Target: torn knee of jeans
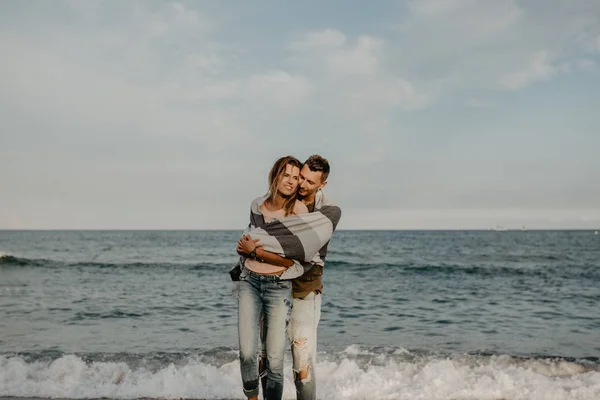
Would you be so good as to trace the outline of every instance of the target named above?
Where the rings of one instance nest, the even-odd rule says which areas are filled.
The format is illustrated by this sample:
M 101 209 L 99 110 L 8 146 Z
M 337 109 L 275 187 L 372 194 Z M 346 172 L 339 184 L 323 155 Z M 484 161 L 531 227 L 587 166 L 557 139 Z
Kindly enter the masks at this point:
M 306 383 L 310 382 L 311 378 L 309 373 L 310 369 L 311 368 L 307 365 L 305 368 L 294 372 L 295 378 L 295 380 L 300 382 L 302 383 Z
M 302 338 L 297 339 L 293 342 L 294 346 L 305 346 L 306 344 L 306 337 L 302 337 Z
M 306 383 L 310 381 L 309 366 L 309 359 L 310 355 L 308 351 L 307 340 L 305 337 L 294 340 L 292 346 L 293 360 L 294 358 L 293 367 L 294 375 L 296 380 L 301 382 Z

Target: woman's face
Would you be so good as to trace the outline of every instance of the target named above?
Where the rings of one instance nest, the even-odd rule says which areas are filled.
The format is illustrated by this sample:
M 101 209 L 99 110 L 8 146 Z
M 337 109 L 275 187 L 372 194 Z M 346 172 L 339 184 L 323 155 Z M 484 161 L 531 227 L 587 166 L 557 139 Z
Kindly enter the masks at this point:
M 295 193 L 298 187 L 299 181 L 299 175 L 300 171 L 299 168 L 289 164 L 287 164 L 284 172 L 280 176 L 277 188 L 277 190 L 282 196 L 287 197 Z

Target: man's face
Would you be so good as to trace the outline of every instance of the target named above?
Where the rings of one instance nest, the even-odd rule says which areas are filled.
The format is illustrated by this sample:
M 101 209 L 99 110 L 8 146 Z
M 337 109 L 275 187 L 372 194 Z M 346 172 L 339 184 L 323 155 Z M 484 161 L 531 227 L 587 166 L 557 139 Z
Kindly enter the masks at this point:
M 322 172 L 318 171 L 311 171 L 308 165 L 304 165 L 300 173 L 300 187 L 299 192 L 300 196 L 305 197 L 309 196 L 317 192 L 317 190 L 322 189 L 326 184 L 326 182 L 322 182 Z
M 298 187 L 299 182 L 300 178 L 299 175 L 300 169 L 287 163 L 286 168 L 279 181 L 277 189 L 281 196 L 287 197 L 295 193 Z

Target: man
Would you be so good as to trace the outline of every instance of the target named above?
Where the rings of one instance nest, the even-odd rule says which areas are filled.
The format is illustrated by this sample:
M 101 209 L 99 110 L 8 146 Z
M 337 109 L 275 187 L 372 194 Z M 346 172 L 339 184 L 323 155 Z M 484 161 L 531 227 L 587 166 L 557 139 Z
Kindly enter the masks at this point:
M 314 368 L 316 364 L 317 336 L 317 329 L 321 314 L 322 294 L 323 287 L 322 280 L 323 267 L 327 251 L 328 242 L 319 251 L 320 261 L 313 263 L 309 270 L 299 277 L 292 281 L 293 293 L 293 308 L 288 333 L 292 345 L 293 365 L 294 377 L 298 400 L 307 400 L 316 399 L 316 378 Z M 330 204 L 321 190 L 326 186 L 330 168 L 328 161 L 319 155 L 313 155 L 306 160 L 300 172 L 300 182 L 299 197 L 311 213 L 320 210 Z M 275 254 L 259 249 L 258 254 L 273 260 L 279 257 L 282 266 L 286 259 Z M 246 236 L 239 241 L 238 246 L 243 246 L 243 241 L 253 240 Z M 266 378 L 263 373 L 263 389 L 266 385 Z
M 322 282 L 323 264 L 314 264 L 309 271 L 292 281 L 293 299 L 293 305 L 290 323 L 288 330 L 292 347 L 294 377 L 298 400 L 311 400 L 316 399 L 316 378 L 315 373 L 317 345 L 317 329 L 321 314 L 322 294 L 323 286 Z M 306 160 L 301 171 L 301 181 L 299 193 L 302 202 L 306 205 L 310 212 L 318 211 L 328 201 L 321 190 L 326 186 L 330 168 L 328 161 L 319 155 L 313 155 Z M 328 243 L 319 250 L 320 259 L 324 262 L 326 256 Z

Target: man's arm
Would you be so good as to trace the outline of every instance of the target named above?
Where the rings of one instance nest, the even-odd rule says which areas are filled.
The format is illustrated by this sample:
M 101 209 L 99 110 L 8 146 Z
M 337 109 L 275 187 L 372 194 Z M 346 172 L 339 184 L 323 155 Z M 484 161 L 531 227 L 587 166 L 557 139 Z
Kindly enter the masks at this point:
M 252 257 L 275 266 L 289 267 L 294 265 L 294 261 L 280 256 L 280 255 L 263 250 L 258 238 L 254 240 L 249 236 L 245 235 L 238 241 L 237 253 L 246 257 Z M 254 254 L 250 254 L 253 252 L 254 250 Z

